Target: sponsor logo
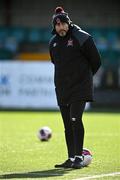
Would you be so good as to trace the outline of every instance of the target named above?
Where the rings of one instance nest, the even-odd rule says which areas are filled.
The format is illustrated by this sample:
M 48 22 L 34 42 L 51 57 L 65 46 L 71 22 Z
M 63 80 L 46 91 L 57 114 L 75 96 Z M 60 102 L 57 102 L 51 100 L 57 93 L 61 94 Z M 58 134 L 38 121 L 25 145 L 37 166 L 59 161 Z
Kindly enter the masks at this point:
M 11 94 L 11 90 L 9 84 L 10 86 L 10 82 L 9 75 L 5 74 L 6 75 L 0 75 L 0 96 L 6 95 L 4 96 L 6 96 Z
M 0 86 L 7 85 L 9 84 L 9 79 L 8 75 L 1 75 L 0 78 Z
M 53 47 L 56 47 L 57 43 L 55 42 L 53 45 Z

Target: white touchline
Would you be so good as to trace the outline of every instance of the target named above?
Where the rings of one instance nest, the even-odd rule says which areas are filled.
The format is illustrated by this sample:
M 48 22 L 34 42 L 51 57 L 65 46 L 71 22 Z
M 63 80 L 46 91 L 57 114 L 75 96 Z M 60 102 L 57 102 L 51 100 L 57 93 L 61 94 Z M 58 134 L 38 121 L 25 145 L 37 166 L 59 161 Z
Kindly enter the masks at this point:
M 120 172 L 112 172 L 114 173 L 103 174 L 90 176 L 78 178 L 73 180 L 86 180 L 95 179 L 103 177 L 114 176 L 120 175 Z

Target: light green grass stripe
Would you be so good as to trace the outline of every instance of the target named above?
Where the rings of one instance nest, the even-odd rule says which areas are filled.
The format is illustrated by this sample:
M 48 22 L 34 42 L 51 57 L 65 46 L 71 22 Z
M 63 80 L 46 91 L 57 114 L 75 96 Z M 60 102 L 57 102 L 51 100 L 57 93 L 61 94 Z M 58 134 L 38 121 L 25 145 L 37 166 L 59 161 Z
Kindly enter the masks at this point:
M 114 176 L 119 176 L 120 174 L 120 172 L 115 172 L 107 174 L 94 175 L 86 177 L 78 178 L 73 180 L 85 180 L 96 179 L 105 177 Z

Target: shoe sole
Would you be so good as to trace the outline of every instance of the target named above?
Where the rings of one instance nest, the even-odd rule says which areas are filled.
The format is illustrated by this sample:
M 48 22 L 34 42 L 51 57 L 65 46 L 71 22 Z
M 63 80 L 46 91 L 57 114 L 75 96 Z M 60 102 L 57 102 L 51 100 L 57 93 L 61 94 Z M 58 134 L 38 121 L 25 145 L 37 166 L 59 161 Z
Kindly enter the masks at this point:
M 64 166 L 56 165 L 53 167 L 58 168 L 72 168 L 72 164 L 71 166 Z
M 73 164 L 72 168 L 76 169 L 80 169 L 86 167 L 84 166 L 74 166 Z

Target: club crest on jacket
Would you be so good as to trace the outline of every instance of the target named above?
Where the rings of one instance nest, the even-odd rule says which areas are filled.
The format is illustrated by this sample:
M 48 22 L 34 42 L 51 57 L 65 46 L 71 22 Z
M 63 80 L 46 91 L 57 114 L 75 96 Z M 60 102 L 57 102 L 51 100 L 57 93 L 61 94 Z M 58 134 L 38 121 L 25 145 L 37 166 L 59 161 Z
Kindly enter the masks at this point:
M 67 46 L 73 46 L 73 40 L 71 39 L 69 39 L 67 43 Z

